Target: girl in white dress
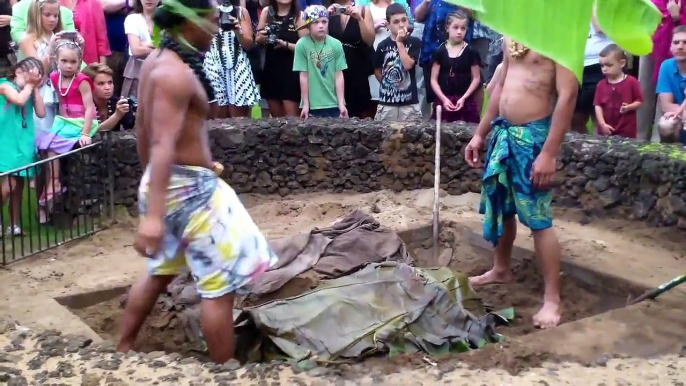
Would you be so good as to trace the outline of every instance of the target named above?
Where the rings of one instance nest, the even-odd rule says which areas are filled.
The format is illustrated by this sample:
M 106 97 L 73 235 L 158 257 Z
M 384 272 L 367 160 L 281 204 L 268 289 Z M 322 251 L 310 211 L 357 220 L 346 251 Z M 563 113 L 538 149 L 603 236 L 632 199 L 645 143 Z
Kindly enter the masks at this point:
M 124 78 L 121 94 L 124 97 L 137 96 L 138 78 L 143 61 L 154 48 L 151 37 L 153 28 L 152 15 L 160 2 L 159 0 L 135 0 L 132 13 L 127 16 L 124 23 L 124 29 L 127 36 L 129 48 L 129 58 L 123 74 Z

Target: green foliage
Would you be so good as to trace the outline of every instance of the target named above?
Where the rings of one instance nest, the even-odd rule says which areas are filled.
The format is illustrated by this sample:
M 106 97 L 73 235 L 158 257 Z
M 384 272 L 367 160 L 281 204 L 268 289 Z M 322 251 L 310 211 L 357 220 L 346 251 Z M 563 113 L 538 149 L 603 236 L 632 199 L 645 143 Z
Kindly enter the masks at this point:
M 478 12 L 480 20 L 490 27 L 541 54 L 552 59 L 573 72 L 579 80 L 582 76 L 584 51 L 594 4 L 597 4 L 597 21 L 603 32 L 625 50 L 635 55 L 647 55 L 653 50 L 651 37 L 661 20 L 661 14 L 652 2 L 647 0 L 461 0 L 445 0 Z

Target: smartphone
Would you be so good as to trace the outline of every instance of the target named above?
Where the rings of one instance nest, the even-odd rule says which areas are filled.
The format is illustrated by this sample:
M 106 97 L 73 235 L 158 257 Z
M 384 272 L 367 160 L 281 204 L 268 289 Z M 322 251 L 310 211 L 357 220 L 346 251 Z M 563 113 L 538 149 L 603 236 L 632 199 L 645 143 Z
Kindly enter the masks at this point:
M 60 35 L 61 38 L 74 41 L 76 42 L 78 37 L 78 32 L 72 31 L 68 31 L 66 32 L 62 32 Z

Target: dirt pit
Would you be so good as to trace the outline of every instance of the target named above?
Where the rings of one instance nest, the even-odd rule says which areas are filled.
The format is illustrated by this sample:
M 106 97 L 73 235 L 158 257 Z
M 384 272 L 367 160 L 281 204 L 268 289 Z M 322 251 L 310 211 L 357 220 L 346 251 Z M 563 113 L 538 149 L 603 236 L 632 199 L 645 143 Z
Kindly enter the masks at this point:
M 527 337 L 540 333 L 532 327 L 531 319 L 541 305 L 543 282 L 532 252 L 515 246 L 512 268 L 514 279 L 510 284 L 477 288 L 476 292 L 489 309 L 496 310 L 513 307 L 516 316 L 509 326 L 500 327 L 497 331 L 508 338 L 505 342 L 478 350 L 445 358 L 431 358 L 438 366 L 458 361 L 482 368 L 502 368 L 514 373 L 538 365 L 546 360 L 567 359 L 554 357 L 527 347 Z M 593 271 L 568 263 L 562 263 L 562 288 L 564 313 L 562 323 L 565 324 L 625 306 L 629 294 L 635 295 L 644 292 L 645 288 L 605 274 Z M 472 275 L 481 274 L 492 267 L 492 250 L 479 236 L 467 228 L 451 222 L 442 225 L 440 255 L 444 256 L 443 265 L 447 264 L 450 268 Z M 139 335 L 138 350 L 144 352 L 159 351 L 174 352 L 205 359 L 201 345 L 187 341 L 182 323 L 169 312 L 162 312 L 157 306 Z M 123 310 L 122 293 L 127 290 L 123 288 L 98 295 L 96 300 L 72 302 L 70 309 L 103 338 L 116 341 Z M 432 254 L 429 228 L 425 227 L 407 241 L 408 249 L 415 259 L 415 265 L 425 267 L 436 266 Z M 423 354 L 391 358 L 370 358 L 362 364 L 366 367 L 370 366 L 390 374 L 399 366 L 421 367 L 427 364 Z M 566 344 L 566 332 L 552 333 L 549 344 Z

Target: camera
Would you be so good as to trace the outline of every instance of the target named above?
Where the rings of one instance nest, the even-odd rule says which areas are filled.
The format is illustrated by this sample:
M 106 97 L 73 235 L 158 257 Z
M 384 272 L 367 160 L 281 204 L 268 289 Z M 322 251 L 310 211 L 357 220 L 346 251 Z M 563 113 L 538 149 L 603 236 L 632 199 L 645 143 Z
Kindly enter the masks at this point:
M 236 8 L 232 4 L 230 0 L 222 0 L 221 4 L 218 8 L 220 14 L 219 23 L 221 30 L 225 31 L 229 31 L 237 29 L 239 22 Z
M 333 8 L 331 13 L 334 15 L 342 15 L 346 14 L 347 8 L 344 6 L 339 5 L 334 3 Z
M 137 112 L 138 103 L 137 98 L 133 97 L 134 96 L 129 96 L 127 99 L 127 103 L 129 106 L 129 111 L 133 113 L 135 115 Z
M 266 45 L 270 46 L 274 46 L 277 44 L 278 36 L 278 35 L 280 31 L 280 25 L 275 23 L 270 23 L 265 26 L 264 30 L 266 35 Z
M 72 31 L 65 31 L 60 34 L 61 39 L 70 40 L 74 42 L 76 42 L 78 38 L 78 32 Z

